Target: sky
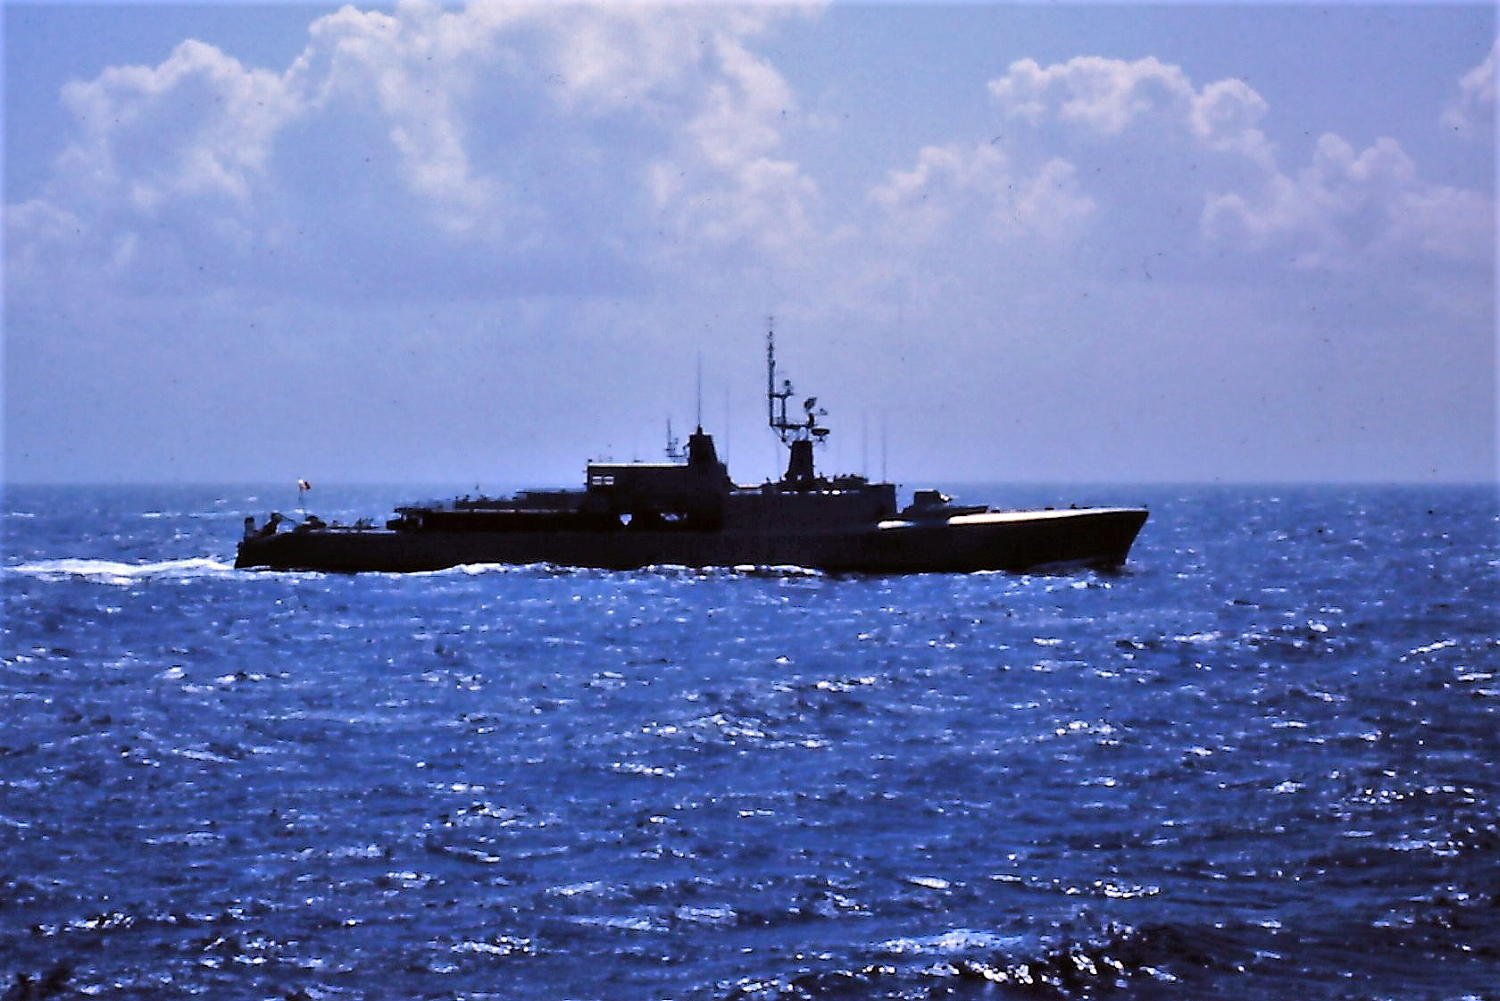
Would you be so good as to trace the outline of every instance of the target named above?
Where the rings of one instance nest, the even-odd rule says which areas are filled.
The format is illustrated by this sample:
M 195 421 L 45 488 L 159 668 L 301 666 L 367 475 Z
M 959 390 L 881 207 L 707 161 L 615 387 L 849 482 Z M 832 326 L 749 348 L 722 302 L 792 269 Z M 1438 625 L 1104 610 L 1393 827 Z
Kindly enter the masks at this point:
M 742 483 L 778 476 L 784 459 L 765 421 L 765 332 L 774 322 L 780 371 L 829 412 L 820 468 L 906 482 L 1467 482 L 1496 480 L 1495 9 L 1490 5 L 575 5 L 5 4 L 3 472 L 6 482 L 452 482 L 535 486 L 579 484 L 587 458 L 660 459 L 668 419 L 680 435 L 701 419 Z

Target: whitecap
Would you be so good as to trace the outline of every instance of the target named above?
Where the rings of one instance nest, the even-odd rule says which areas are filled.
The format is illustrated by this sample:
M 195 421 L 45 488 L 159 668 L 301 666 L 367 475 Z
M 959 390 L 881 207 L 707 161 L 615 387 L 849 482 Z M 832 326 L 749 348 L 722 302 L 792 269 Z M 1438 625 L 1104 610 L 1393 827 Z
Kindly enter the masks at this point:
M 515 564 L 477 562 L 460 564 L 438 570 L 403 572 L 392 572 L 387 575 L 395 577 L 464 576 L 477 576 L 490 574 L 527 573 L 552 573 L 557 569 L 549 563 Z
M 673 913 L 674 918 L 685 923 L 702 924 L 722 926 L 734 924 L 738 919 L 738 913 L 732 908 L 725 905 L 716 906 L 680 906 Z
M 561 885 L 548 888 L 545 892 L 548 896 L 565 897 L 572 897 L 600 892 L 606 885 L 601 881 L 595 880 Z
M 948 890 L 952 885 L 949 880 L 931 876 L 908 876 L 905 881 L 912 885 L 933 890 Z
M 738 564 L 729 569 L 736 574 L 752 576 L 785 577 L 814 577 L 825 576 L 824 572 L 818 569 L 788 564 L 770 564 L 766 565 L 748 564 Z
M 614 916 L 586 916 L 569 917 L 571 923 L 579 925 L 606 928 L 616 930 L 647 932 L 660 930 L 659 924 L 648 917 Z
M 664 777 L 671 778 L 676 776 L 678 771 L 676 767 L 646 765 L 634 762 L 612 762 L 609 767 L 614 773 L 654 777 Z
M 233 763 L 234 759 L 205 750 L 192 748 L 174 749 L 172 753 L 187 759 L 210 763 Z
M 535 947 L 531 939 L 508 936 L 499 936 L 491 941 L 467 940 L 456 943 L 451 948 L 452 952 L 498 956 L 508 956 L 518 954 L 534 954 Z
M 235 570 L 231 565 L 205 557 L 134 564 L 99 559 L 71 558 L 38 561 L 6 568 L 6 572 L 36 577 L 43 580 L 57 581 L 69 579 L 80 579 L 92 582 L 122 585 L 145 579 L 187 579 L 225 574 Z
M 985 951 L 1007 951 L 1019 946 L 1023 940 L 1017 936 L 1003 936 L 992 933 L 962 928 L 957 928 L 930 936 L 896 938 L 881 943 L 878 948 L 884 952 L 892 954 L 936 954 L 947 955 Z
M 1407 658 L 1426 655 L 1444 649 L 1457 646 L 1457 641 L 1452 639 L 1445 639 L 1412 649 L 1400 659 L 1406 660 Z

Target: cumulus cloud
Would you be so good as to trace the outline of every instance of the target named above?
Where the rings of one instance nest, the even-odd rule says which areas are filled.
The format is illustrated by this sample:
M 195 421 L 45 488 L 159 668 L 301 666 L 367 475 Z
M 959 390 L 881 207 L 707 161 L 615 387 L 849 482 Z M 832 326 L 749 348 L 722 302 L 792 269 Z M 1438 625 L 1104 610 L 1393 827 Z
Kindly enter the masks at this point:
M 476 226 L 476 217 L 493 209 L 494 187 L 471 164 L 460 102 L 470 96 L 493 49 L 487 32 L 469 30 L 462 15 L 423 5 L 405 5 L 395 15 L 346 7 L 312 24 L 308 47 L 284 76 L 303 100 L 303 114 L 316 118 L 331 118 L 352 112 L 363 102 L 384 128 L 407 188 L 429 206 L 435 223 L 459 230 Z
M 1442 124 L 1456 132 L 1472 136 L 1494 136 L 1496 108 L 1496 66 L 1497 52 L 1500 48 L 1500 39 L 1495 39 L 1484 60 L 1459 79 L 1457 96 L 1444 111 L 1441 120 Z
M 1243 81 L 1228 78 L 1198 88 L 1180 68 L 1151 57 L 1133 61 L 1085 55 L 1046 67 L 1031 59 L 1018 60 L 986 87 L 998 117 L 994 135 L 982 140 L 925 147 L 910 167 L 891 171 L 869 196 L 883 216 L 881 228 L 894 246 L 978 239 L 1024 247 L 1027 253 L 1070 246 L 1087 252 L 1100 267 L 1119 268 L 1121 261 L 1202 240 L 1197 225 L 1212 183 L 1244 185 L 1274 172 L 1274 149 L 1259 126 L 1269 111 L 1266 101 Z
M 711 42 L 711 60 L 721 69 L 709 83 L 675 150 L 649 165 L 655 204 L 674 233 L 691 247 L 701 237 L 716 245 L 748 242 L 776 248 L 802 244 L 811 234 L 810 206 L 817 200 L 817 184 L 794 162 L 776 154 L 782 142 L 780 123 L 799 111 L 791 87 L 770 62 L 751 53 L 741 40 L 721 34 Z
M 764 8 L 475 4 L 459 10 L 405 2 L 388 12 L 347 7 L 312 22 L 304 51 L 281 71 L 248 67 L 211 45 L 187 40 L 156 66 L 122 66 L 68 85 L 62 97 L 74 120 L 74 134 L 46 188 L 6 213 L 13 282 L 62 269 L 86 282 L 105 274 L 147 290 L 186 282 L 319 283 L 336 288 L 340 274 L 365 287 L 430 281 L 445 295 L 464 285 L 475 295 L 615 289 L 679 244 L 732 243 L 771 253 L 806 222 L 818 192 L 797 163 L 779 153 L 782 124 L 797 105 L 783 77 L 745 44 L 786 12 Z
M 994 240 L 1037 238 L 1048 243 L 1061 243 L 1074 236 L 1097 206 L 1094 200 L 1079 191 L 1074 165 L 1060 158 L 1049 159 L 1031 172 L 1017 170 L 1010 157 L 996 145 L 983 143 L 971 148 L 953 145 L 922 148 L 912 169 L 892 171 L 885 182 L 872 190 L 870 199 L 886 212 L 888 228 L 904 240 L 919 244 L 946 237 L 954 226 L 968 226 L 978 219 L 980 233 Z
M 1398 142 L 1384 137 L 1361 151 L 1333 133 L 1319 138 L 1308 165 L 1288 171 L 1280 166 L 1279 152 L 1260 126 L 1271 110 L 1263 97 L 1242 80 L 1225 79 L 1198 86 L 1178 67 L 1150 58 L 1130 61 L 1097 57 L 1080 57 L 1045 67 L 1030 59 L 1018 61 L 988 86 L 1003 119 L 1031 130 L 1025 139 L 1065 149 L 1084 177 L 1130 174 L 1136 189 L 1157 212 L 1185 199 L 1198 228 L 1193 238 L 1253 252 L 1275 247 L 1301 266 L 1341 268 L 1414 251 L 1460 261 L 1485 261 L 1493 243 L 1492 204 L 1485 194 L 1426 182 Z M 1463 79 L 1467 106 L 1493 100 L 1493 49 L 1489 61 Z M 1118 213 L 1124 200 L 1118 189 L 1100 214 Z
M 1180 68 L 1151 57 L 1133 61 L 1086 56 L 1045 67 L 1028 58 L 1013 63 L 1006 75 L 991 81 L 987 88 L 1004 116 L 1039 125 L 1053 120 L 1108 139 L 1140 126 L 1164 126 L 1212 150 L 1237 152 L 1255 159 L 1269 158 L 1270 147 L 1257 125 L 1269 108 L 1262 97 L 1242 81 L 1231 79 L 1218 81 L 1198 90 Z
M 1280 245 L 1292 249 L 1300 266 L 1345 268 L 1366 260 L 1416 250 L 1455 260 L 1481 260 L 1489 251 L 1493 233 L 1488 201 L 1481 193 L 1423 182 L 1410 158 L 1396 141 L 1384 137 L 1361 152 L 1337 135 L 1326 134 L 1319 138 L 1310 164 L 1290 176 L 1275 172 L 1267 176 L 1258 192 L 1224 193 L 1211 196 L 1204 212 L 1204 227 L 1210 235 L 1257 249 Z
M 165 61 L 155 67 L 131 66 L 110 68 L 92 82 L 70 82 L 61 96 L 77 122 L 79 136 L 63 155 L 60 167 L 74 196 L 97 200 L 124 191 L 132 205 L 144 211 L 175 195 L 200 196 L 224 195 L 239 201 L 250 199 L 252 186 L 263 173 L 270 142 L 282 122 L 298 112 L 298 101 L 281 77 L 266 71 L 250 69 L 212 46 L 190 40 L 180 43 Z
M 986 87 L 998 117 L 995 134 L 982 140 L 922 148 L 911 167 L 894 170 L 869 195 L 883 217 L 879 227 L 893 245 L 964 241 L 972 237 L 1025 248 L 1027 253 L 1070 246 L 1087 251 L 1105 267 L 1116 267 L 1139 248 L 1180 247 L 1201 237 L 1196 229 L 1211 180 L 1238 184 L 1265 175 L 1274 165 L 1274 150 L 1259 125 L 1270 109 L 1264 99 L 1241 80 L 1220 80 L 1198 88 L 1180 68 L 1151 57 L 1132 61 L 1085 55 L 1046 67 L 1031 59 L 1018 60 Z
M 24 292 L 33 281 L 60 282 L 72 274 L 82 286 L 106 280 L 134 283 L 155 281 L 177 266 L 176 281 L 186 280 L 181 267 L 194 248 L 217 247 L 216 260 L 244 252 L 269 184 L 268 164 L 276 134 L 286 120 L 298 113 L 298 103 L 281 76 L 247 67 L 211 46 L 186 40 L 156 67 L 130 66 L 110 68 L 93 81 L 68 83 L 60 97 L 75 121 L 74 139 L 57 159 L 52 181 L 37 197 L 7 207 L 7 264 L 13 292 Z
M 1169 246 L 1203 242 L 1255 252 L 1275 248 L 1305 266 L 1333 267 L 1410 248 L 1456 261 L 1484 256 L 1491 237 L 1487 195 L 1425 182 L 1401 146 L 1385 138 L 1360 151 L 1334 134 L 1320 140 L 1307 166 L 1288 168 L 1262 128 L 1272 109 L 1251 86 L 1235 78 L 1196 84 L 1180 67 L 1155 58 L 1128 60 L 1083 56 L 1049 65 L 1023 58 L 987 85 L 998 133 L 926 145 L 872 187 L 860 213 L 830 222 L 818 181 L 787 148 L 786 132 L 804 119 L 798 95 L 758 42 L 788 11 L 773 7 L 479 4 L 460 9 L 405 2 L 388 11 L 345 8 L 312 22 L 303 52 L 281 70 L 249 67 L 207 43 L 184 41 L 156 66 L 121 66 L 67 86 L 62 96 L 75 128 L 48 185 L 7 212 L 10 278 L 23 291 L 34 276 L 113 280 L 140 291 L 209 285 L 471 296 L 620 292 L 654 268 L 711 260 L 807 267 L 853 232 L 892 252 L 956 240 L 1055 248 L 1114 235 Z M 1495 49 L 1463 79 L 1450 119 L 1472 122 L 1493 110 Z

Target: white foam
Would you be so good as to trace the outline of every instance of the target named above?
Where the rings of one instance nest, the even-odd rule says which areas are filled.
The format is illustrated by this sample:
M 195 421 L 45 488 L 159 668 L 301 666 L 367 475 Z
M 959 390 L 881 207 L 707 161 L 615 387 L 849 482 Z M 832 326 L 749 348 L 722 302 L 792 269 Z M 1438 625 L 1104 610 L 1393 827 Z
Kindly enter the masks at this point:
M 906 882 L 919 887 L 936 890 L 948 890 L 952 885 L 948 880 L 938 877 L 914 875 L 906 877 Z
M 1422 656 L 1459 645 L 1454 639 L 1444 639 L 1412 649 L 1400 659 L 1404 660 L 1413 657 Z
M 388 576 L 399 577 L 449 577 L 478 576 L 492 574 L 534 574 L 541 573 L 550 574 L 559 572 L 559 568 L 548 562 L 524 564 L 488 563 L 466 563 L 435 570 L 402 572 L 398 571 L 384 571 Z
M 1002 936 L 987 932 L 960 928 L 925 937 L 898 938 L 881 943 L 879 947 L 884 952 L 894 954 L 939 954 L 946 955 L 982 951 L 1000 951 L 1015 947 L 1022 939 L 1014 936 Z
M 108 584 L 130 584 L 145 579 L 181 579 L 221 575 L 235 571 L 231 565 L 209 558 L 195 558 L 135 564 L 99 559 L 66 558 L 34 562 L 6 568 L 5 572 L 37 577 L 41 579 L 58 580 L 73 578 Z

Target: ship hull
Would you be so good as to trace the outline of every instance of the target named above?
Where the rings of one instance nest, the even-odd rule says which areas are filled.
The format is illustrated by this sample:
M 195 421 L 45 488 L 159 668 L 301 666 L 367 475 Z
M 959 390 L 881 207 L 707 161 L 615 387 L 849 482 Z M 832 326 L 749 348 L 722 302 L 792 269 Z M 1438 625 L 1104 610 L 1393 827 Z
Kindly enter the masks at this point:
M 546 564 L 607 569 L 631 569 L 654 565 L 712 567 L 792 565 L 833 572 L 880 573 L 1019 571 L 1065 567 L 1113 568 L 1123 564 L 1148 513 L 1140 508 L 977 513 L 933 521 L 888 521 L 845 529 L 736 531 L 732 526 L 713 531 L 668 530 L 442 531 L 315 529 L 248 538 L 239 545 L 236 567 L 339 572 L 420 572 L 471 564 Z

